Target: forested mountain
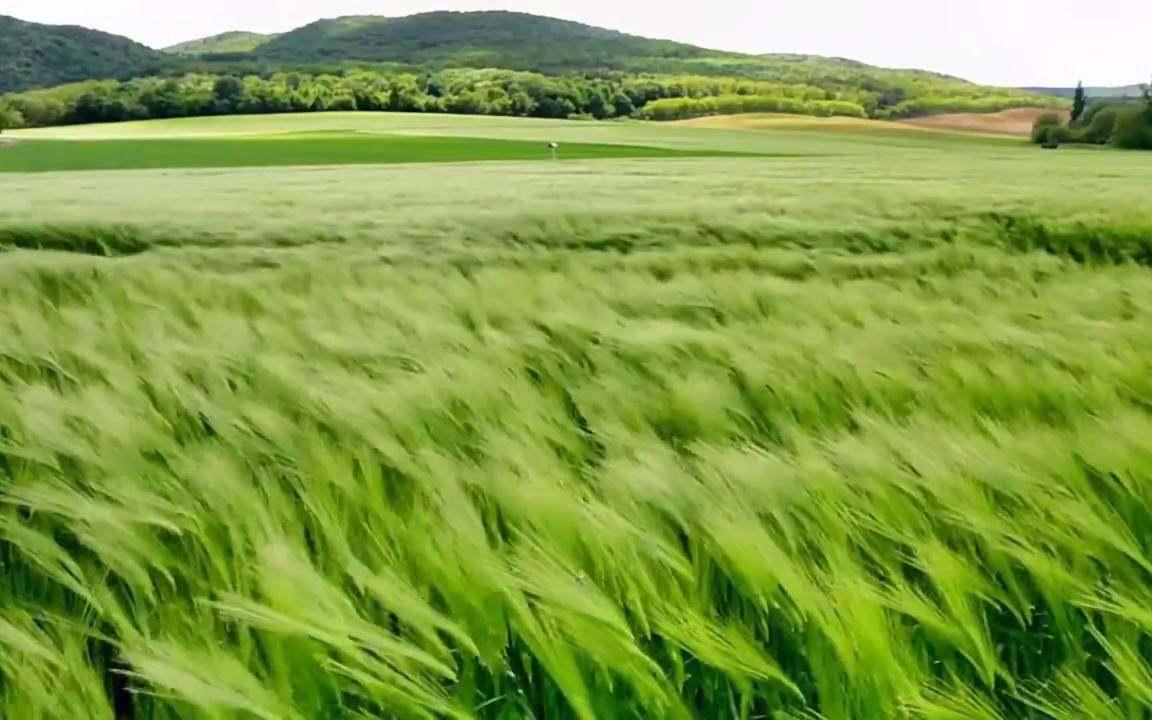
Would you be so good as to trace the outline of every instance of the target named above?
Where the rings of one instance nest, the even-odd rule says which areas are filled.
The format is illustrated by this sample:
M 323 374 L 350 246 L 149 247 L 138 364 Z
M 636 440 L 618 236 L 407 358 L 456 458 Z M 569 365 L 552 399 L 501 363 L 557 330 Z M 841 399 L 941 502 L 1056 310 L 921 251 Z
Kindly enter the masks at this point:
M 672 41 L 651 39 L 554 18 L 507 11 L 455 12 L 442 11 L 402 17 L 356 16 L 321 20 L 276 37 L 248 54 L 253 58 L 287 64 L 328 63 L 394 63 L 439 69 L 451 67 L 494 68 L 525 70 L 557 75 L 614 72 L 661 74 L 714 75 L 793 83 L 813 82 L 855 86 L 880 85 L 893 77 L 963 83 L 959 79 L 923 71 L 886 70 L 848 59 L 789 54 L 753 55 L 709 49 Z
M 125 38 L 76 26 L 53 26 L 31 23 L 0 15 L 0 93 L 34 87 L 44 87 L 96 78 L 124 78 L 154 72 L 164 64 L 164 57 L 154 50 Z
M 392 110 L 538 116 L 641 117 L 674 119 L 729 112 L 783 112 L 895 118 L 946 112 L 985 112 L 1030 105 L 1062 106 L 1068 101 L 1012 89 L 986 87 L 927 71 L 884 69 L 849 60 L 801 55 L 750 55 L 706 49 L 667 40 L 653 40 L 564 20 L 512 12 L 434 12 L 398 18 L 357 16 L 318 21 L 278 36 L 230 32 L 156 51 L 121 38 L 78 28 L 47 27 L 4 18 L 0 30 L 0 93 L 88 80 L 74 85 L 0 98 L 9 126 L 91 122 L 211 114 L 319 111 L 335 109 Z
M 1019 106 L 1038 96 L 1018 90 L 983 87 L 952 77 L 920 70 L 890 70 L 840 58 L 787 54 L 750 55 L 702 48 L 671 41 L 644 38 L 564 20 L 514 12 L 492 11 L 484 12 L 433 12 L 398 18 L 355 16 L 318 21 L 268 40 L 251 51 L 202 54 L 193 70 L 265 75 L 274 70 L 299 70 L 314 73 L 353 67 L 388 72 L 414 72 L 452 68 L 493 68 L 523 70 L 562 76 L 628 74 L 725 77 L 777 83 L 818 86 L 832 93 L 832 100 L 867 92 L 876 98 L 863 104 L 868 114 L 892 108 L 895 114 L 916 114 L 934 111 Z
M 205 55 L 252 52 L 279 35 L 239 31 L 233 31 L 194 40 L 163 48 L 164 52 L 177 55 Z
M 263 58 L 299 62 L 352 60 L 446 66 L 493 67 L 550 72 L 622 69 L 638 61 L 674 58 L 704 58 L 726 54 L 674 42 L 643 38 L 563 20 L 513 12 L 489 11 L 481 12 L 432 12 L 398 18 L 359 16 L 322 20 L 284 34 L 256 50 Z

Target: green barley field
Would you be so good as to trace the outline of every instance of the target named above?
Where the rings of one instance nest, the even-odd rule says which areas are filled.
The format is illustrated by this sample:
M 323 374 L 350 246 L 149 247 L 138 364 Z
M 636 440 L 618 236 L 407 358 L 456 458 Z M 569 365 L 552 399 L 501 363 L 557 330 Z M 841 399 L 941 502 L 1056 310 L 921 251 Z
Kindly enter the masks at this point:
M 5 151 L 0 171 L 12 173 L 96 170 L 358 165 L 531 160 L 552 160 L 551 148 L 546 144 L 522 140 L 450 137 L 345 134 L 337 133 L 254 137 L 48 141 L 15 144 Z M 741 153 L 612 144 L 570 143 L 557 149 L 557 160 L 586 159 L 733 156 Z
M 0 717 L 15 720 L 293 720 L 332 719 L 1134 720 L 1152 717 L 1152 165 L 1144 155 L 1082 148 L 1047 153 L 1010 139 L 814 121 L 721 128 L 389 115 L 329 115 L 161 122 L 23 133 L 0 153 L 0 379 Z M 549 160 L 547 141 L 574 151 Z

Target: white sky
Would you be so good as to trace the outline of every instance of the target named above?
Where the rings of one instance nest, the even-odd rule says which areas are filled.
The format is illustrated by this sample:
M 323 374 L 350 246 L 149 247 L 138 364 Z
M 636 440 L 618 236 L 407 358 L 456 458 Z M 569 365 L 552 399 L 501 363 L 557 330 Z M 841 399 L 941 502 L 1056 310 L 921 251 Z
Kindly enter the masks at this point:
M 403 15 L 432 10 L 508 9 L 560 17 L 646 36 L 673 39 L 713 48 L 755 53 L 793 52 L 846 57 L 889 67 L 914 67 L 948 73 L 986 84 L 1070 86 L 1082 79 L 1086 85 L 1117 85 L 1144 82 L 1152 75 L 1152 0 L 783 0 L 710 0 L 702 2 L 599 0 L 252 0 L 0 0 L 0 13 L 38 22 L 82 25 L 127 36 L 157 48 L 228 30 L 285 31 L 319 18 L 353 14 Z

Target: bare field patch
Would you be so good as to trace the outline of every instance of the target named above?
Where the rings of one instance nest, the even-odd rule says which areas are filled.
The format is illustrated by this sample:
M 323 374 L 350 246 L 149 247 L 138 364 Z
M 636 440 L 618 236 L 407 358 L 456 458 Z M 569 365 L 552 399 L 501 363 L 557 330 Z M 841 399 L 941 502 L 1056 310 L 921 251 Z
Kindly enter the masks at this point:
M 901 120 L 898 124 L 908 127 L 936 130 L 987 133 L 1021 136 L 1028 136 L 1035 122 L 1040 116 L 1058 111 L 1047 108 L 1017 108 L 994 113 L 963 113 L 939 115 Z
M 969 145 L 976 144 L 1003 146 L 1017 141 L 1009 134 L 970 129 L 923 125 L 903 122 L 844 117 L 818 117 L 778 114 L 738 114 L 740 115 L 714 116 L 665 123 L 677 126 L 682 132 L 691 129 L 714 132 L 725 131 L 735 134 L 747 134 L 747 131 L 773 133 L 779 138 L 791 133 L 796 138 L 821 138 L 827 142 L 839 141 L 860 147 L 877 146 L 938 147 L 957 144 Z

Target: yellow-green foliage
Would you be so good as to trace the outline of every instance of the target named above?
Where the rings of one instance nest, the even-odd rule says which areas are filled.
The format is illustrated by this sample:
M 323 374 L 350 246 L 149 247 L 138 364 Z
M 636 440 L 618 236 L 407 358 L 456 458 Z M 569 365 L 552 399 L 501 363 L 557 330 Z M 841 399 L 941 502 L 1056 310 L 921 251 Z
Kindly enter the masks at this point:
M 654 120 L 676 120 L 710 116 L 751 113 L 782 113 L 799 115 L 865 117 L 865 109 L 858 103 L 839 100 L 811 100 L 799 98 L 752 95 L 730 95 L 717 97 L 663 99 L 647 104 L 643 111 L 644 117 Z

